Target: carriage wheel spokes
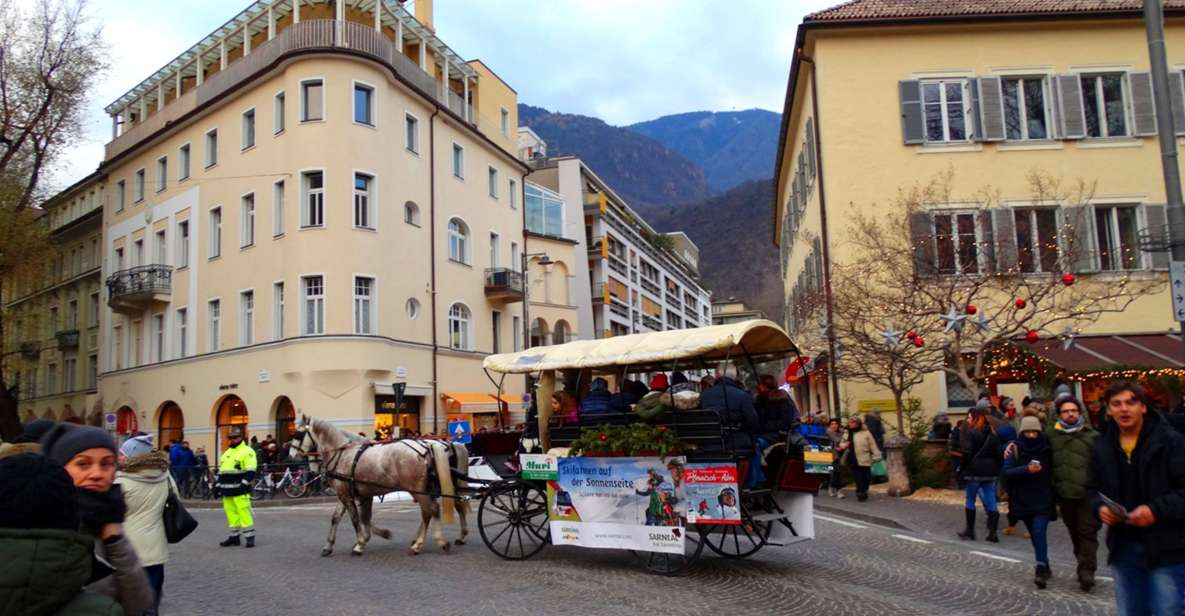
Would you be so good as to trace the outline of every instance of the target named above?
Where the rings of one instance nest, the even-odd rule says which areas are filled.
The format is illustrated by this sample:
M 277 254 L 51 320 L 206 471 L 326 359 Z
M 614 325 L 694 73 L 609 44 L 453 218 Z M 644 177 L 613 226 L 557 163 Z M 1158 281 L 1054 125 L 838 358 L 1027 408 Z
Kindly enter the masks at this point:
M 744 558 L 758 552 L 765 544 L 772 529 L 772 522 L 754 520 L 747 507 L 742 506 L 740 524 L 718 524 L 706 526 L 703 531 L 705 543 L 712 551 L 725 558 L 735 559 Z
M 478 527 L 483 540 L 489 549 L 502 558 L 510 560 L 524 560 L 539 552 L 549 541 L 546 497 L 539 488 L 533 485 L 516 481 L 510 481 L 491 485 L 483 497 L 478 510 Z
M 648 571 L 665 576 L 676 576 L 682 574 L 699 560 L 705 544 L 705 536 L 701 531 L 693 532 L 690 526 L 683 529 L 685 536 L 683 554 L 660 552 L 644 552 L 645 565 Z

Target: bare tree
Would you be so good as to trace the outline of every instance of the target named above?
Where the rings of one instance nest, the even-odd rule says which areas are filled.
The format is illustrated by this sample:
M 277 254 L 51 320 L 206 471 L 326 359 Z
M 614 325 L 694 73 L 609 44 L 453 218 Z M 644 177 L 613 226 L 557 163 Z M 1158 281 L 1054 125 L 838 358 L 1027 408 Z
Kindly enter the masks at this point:
M 14 284 L 42 273 L 44 260 L 52 249 L 48 240 L 48 225 L 39 222 L 42 213 L 37 207 L 45 198 L 45 177 L 58 161 L 62 153 L 79 140 L 83 132 L 83 117 L 91 88 L 105 70 L 107 51 L 98 28 L 90 27 L 85 17 L 85 0 L 40 0 L 31 11 L 22 11 L 12 2 L 0 3 L 0 435 L 9 440 L 20 430 L 15 383 L 8 383 L 9 363 L 15 352 L 5 307 L 14 296 Z

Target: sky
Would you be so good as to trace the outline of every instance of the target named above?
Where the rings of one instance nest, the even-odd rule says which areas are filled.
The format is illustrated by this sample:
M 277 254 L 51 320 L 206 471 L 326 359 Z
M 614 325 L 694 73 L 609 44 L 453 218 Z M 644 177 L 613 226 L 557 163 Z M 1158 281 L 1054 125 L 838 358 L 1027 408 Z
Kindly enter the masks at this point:
M 797 25 L 805 14 L 840 2 L 830 0 L 435 0 L 436 35 L 465 59 L 481 59 L 517 91 L 519 102 L 564 112 L 595 116 L 615 125 L 625 125 L 677 113 L 706 110 L 781 109 Z M 85 140 L 66 154 L 50 175 L 51 188 L 63 188 L 94 170 L 102 158 L 103 146 L 110 138 L 111 123 L 103 108 L 250 4 L 247 0 L 89 0 L 89 12 L 110 47 L 110 70 L 97 81 L 88 106 Z M 17 0 L 18 5 L 30 7 L 38 0 Z

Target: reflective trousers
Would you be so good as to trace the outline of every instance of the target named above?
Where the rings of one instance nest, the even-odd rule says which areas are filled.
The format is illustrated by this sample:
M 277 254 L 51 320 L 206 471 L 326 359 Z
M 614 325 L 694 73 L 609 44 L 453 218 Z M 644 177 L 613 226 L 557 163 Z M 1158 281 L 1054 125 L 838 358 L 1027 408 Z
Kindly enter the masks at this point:
M 250 494 L 243 494 L 235 497 L 223 497 L 223 503 L 228 525 L 232 535 L 238 535 L 241 531 L 246 537 L 254 534 Z

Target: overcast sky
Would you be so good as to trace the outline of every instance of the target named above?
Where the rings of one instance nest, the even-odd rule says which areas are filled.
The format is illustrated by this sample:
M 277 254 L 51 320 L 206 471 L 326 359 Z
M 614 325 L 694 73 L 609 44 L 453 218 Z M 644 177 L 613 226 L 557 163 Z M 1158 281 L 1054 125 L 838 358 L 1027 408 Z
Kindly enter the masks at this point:
M 464 58 L 483 60 L 518 92 L 519 101 L 553 110 L 596 116 L 618 126 L 688 111 L 760 108 L 779 111 L 782 103 L 796 28 L 804 14 L 839 2 L 829 0 L 435 0 L 437 35 Z M 64 187 L 95 169 L 102 156 L 102 146 L 110 137 L 110 120 L 101 109 L 249 5 L 247 0 L 90 0 L 90 11 L 111 47 L 111 70 L 96 84 L 90 104 L 86 142 L 69 153 L 51 179 L 55 188 Z M 23 5 L 30 6 L 37 0 L 17 0 Z

